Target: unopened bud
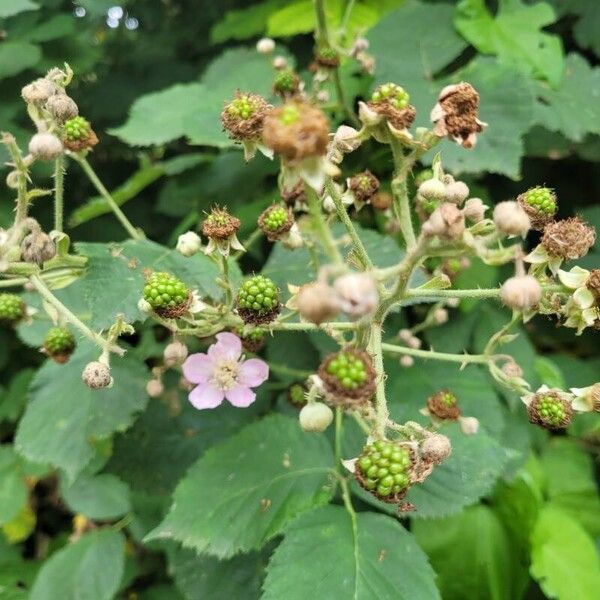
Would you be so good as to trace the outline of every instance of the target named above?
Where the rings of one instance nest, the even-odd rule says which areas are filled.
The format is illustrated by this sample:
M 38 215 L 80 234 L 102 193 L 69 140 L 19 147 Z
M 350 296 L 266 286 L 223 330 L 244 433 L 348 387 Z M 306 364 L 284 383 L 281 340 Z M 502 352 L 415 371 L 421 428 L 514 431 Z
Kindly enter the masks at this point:
M 58 123 L 63 124 L 70 119 L 78 116 L 78 107 L 74 100 L 64 93 L 56 94 L 50 97 L 45 106 L 52 116 Z
M 18 189 L 19 185 L 19 171 L 15 170 L 11 170 L 8 174 L 6 178 L 6 186 L 12 189 Z
M 418 194 L 426 200 L 443 200 L 446 196 L 446 187 L 443 182 L 435 178 L 427 179 L 418 187 Z
M 519 275 L 507 279 L 502 286 L 500 296 L 503 303 L 510 308 L 521 311 L 530 309 L 538 304 L 541 299 L 542 291 L 540 284 L 535 277 L 528 275 Z
M 519 378 L 523 376 L 523 369 L 514 361 L 508 361 L 502 365 L 501 369 L 504 374 L 510 378 Z
M 469 198 L 463 208 L 463 213 L 466 219 L 467 219 L 473 223 L 478 223 L 485 218 L 486 206 L 480 198 Z
M 56 254 L 56 247 L 49 235 L 38 229 L 25 236 L 21 244 L 22 259 L 26 262 L 36 264 L 40 266 L 45 262 L 53 258 Z
M 441 463 L 450 456 L 452 448 L 450 440 L 447 436 L 440 434 L 434 434 L 424 440 L 421 447 L 421 455 L 424 460 L 437 464 Z
M 422 230 L 425 235 L 430 236 L 437 236 L 448 239 L 458 239 L 463 235 L 465 227 L 464 218 L 463 214 L 456 205 L 449 203 L 444 203 L 432 213 L 428 220 L 423 225 Z
M 188 231 L 178 237 L 176 248 L 182 255 L 189 257 L 198 253 L 202 248 L 201 238 L 193 231 Z
M 415 349 L 419 349 L 420 348 L 422 344 L 421 340 L 417 337 L 413 336 L 407 340 L 407 345 L 411 348 Z
M 524 237 L 530 229 L 531 225 L 529 217 L 517 202 L 511 201 L 504 201 L 495 206 L 493 214 L 493 220 L 498 230 L 502 233 L 508 235 L 518 235 Z
M 275 42 L 273 39 L 265 37 L 258 40 L 256 47 L 257 52 L 261 54 L 269 54 L 273 52 L 275 48 Z
M 464 182 L 460 181 L 452 181 L 446 185 L 445 193 L 445 197 L 446 201 L 459 205 L 463 203 L 467 199 L 469 195 L 469 188 Z
M 400 358 L 400 365 L 405 368 L 409 368 L 413 366 L 414 364 L 414 360 L 413 356 L 405 355 Z
M 398 335 L 399 339 L 400 339 L 406 343 L 410 342 L 409 341 L 413 336 L 413 335 L 410 329 L 403 329 L 401 330 L 400 330 Z
M 296 300 L 296 306 L 301 317 L 313 323 L 318 324 L 333 318 L 338 314 L 340 307 L 335 292 L 327 283 L 318 282 L 303 285 L 298 292 Z
M 113 382 L 110 372 L 109 366 L 103 362 L 97 361 L 92 361 L 86 365 L 82 373 L 82 380 L 90 389 L 100 389 L 110 387 Z
M 307 432 L 324 432 L 333 420 L 333 412 L 330 407 L 320 402 L 315 402 L 306 405 L 300 410 L 299 419 L 300 425 L 303 430 Z
M 179 341 L 174 341 L 166 346 L 163 353 L 164 364 L 169 367 L 182 364 L 188 356 L 188 349 L 186 345 Z
M 435 323 L 439 325 L 443 324 L 447 322 L 449 318 L 448 311 L 443 308 L 439 308 L 434 311 L 433 316 Z
M 366 273 L 351 273 L 338 277 L 335 281 L 333 286 L 338 298 L 341 311 L 345 313 L 351 320 L 357 320 L 374 312 L 379 303 L 379 295 L 376 283 L 372 276 Z
M 30 152 L 35 158 L 48 161 L 53 160 L 62 154 L 63 150 L 63 146 L 58 137 L 50 133 L 45 132 L 35 134 L 31 139 L 28 147 Z
M 459 424 L 462 431 L 465 435 L 473 435 L 477 433 L 479 429 L 479 420 L 475 417 L 459 417 Z
M 147 394 L 152 398 L 159 397 L 164 391 L 164 385 L 160 379 L 152 379 L 147 382 L 146 389 Z
M 286 68 L 288 64 L 288 62 L 286 58 L 282 56 L 278 56 L 274 57 L 272 65 L 277 70 L 281 70 Z
M 48 99 L 58 91 L 58 87 L 52 82 L 44 78 L 40 78 L 22 88 L 21 94 L 26 103 L 40 106 L 46 103 Z

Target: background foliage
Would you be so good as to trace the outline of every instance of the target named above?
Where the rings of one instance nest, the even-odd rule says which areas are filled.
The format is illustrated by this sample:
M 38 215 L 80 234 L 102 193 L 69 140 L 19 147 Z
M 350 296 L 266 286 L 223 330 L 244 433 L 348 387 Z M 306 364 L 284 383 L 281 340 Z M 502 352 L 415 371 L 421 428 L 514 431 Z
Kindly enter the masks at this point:
M 580 417 L 565 436 L 550 436 L 528 426 L 517 400 L 496 390 L 485 373 L 472 366 L 466 375 L 446 363 L 402 369 L 392 360 L 386 365 L 393 417 L 423 419 L 418 410 L 440 380 L 457 393 L 465 412 L 480 419 L 483 431 L 470 439 L 448 427 L 454 450 L 451 459 L 408 497 L 420 510 L 402 524 L 384 512 L 388 508 L 360 494 L 358 522 L 351 524 L 326 475 L 332 448 L 326 436 L 302 434 L 283 392 L 289 384 L 312 371 L 328 348 L 326 336 L 280 334 L 270 341 L 265 355 L 280 367 L 251 410 L 241 411 L 226 407 L 198 414 L 172 380 L 163 399 L 147 399 L 144 387 L 166 335 L 163 330 L 139 326 L 126 359 L 114 363 L 116 387 L 103 392 L 85 392 L 78 377 L 91 352 L 83 343 L 67 366 L 45 363 L 37 349 L 48 324 L 40 319 L 16 333 L 0 330 L 0 599 L 138 598 L 147 600 L 213 598 L 423 598 L 526 598 L 593 599 L 600 588 L 600 505 L 597 482 L 600 424 L 597 415 Z M 70 91 L 102 140 L 90 159 L 131 219 L 157 242 L 127 242 L 117 258 L 101 243 L 124 238 L 118 224 L 75 168 L 67 176 L 69 232 L 91 264 L 83 280 L 59 293 L 91 327 L 105 327 L 119 310 L 135 320 L 143 267 L 165 267 L 213 294 L 212 263 L 188 262 L 166 250 L 215 203 L 227 204 L 243 221 L 241 239 L 253 231 L 258 213 L 276 197 L 275 165 L 259 158 L 246 166 L 217 121 L 223 102 L 238 88 L 270 95 L 272 72 L 266 59 L 254 52 L 254 41 L 265 33 L 277 39 L 281 53 L 293 55 L 304 76 L 312 53 L 313 8 L 311 0 L 122 2 L 123 16 L 106 22 L 113 0 L 6 0 L 0 3 L 0 126 L 25 143 L 31 134 L 19 92 L 22 85 L 66 59 L 78 75 Z M 539 183 L 556 188 L 563 216 L 578 213 L 600 228 L 600 73 L 599 16 L 596 0 L 420 2 L 416 0 L 356 0 L 348 27 L 369 37 L 378 68 L 373 76 L 360 76 L 354 62 L 343 65 L 344 85 L 358 99 L 380 82 L 397 81 L 408 90 L 424 124 L 441 85 L 466 79 L 481 92 L 481 118 L 491 124 L 474 152 L 444 144 L 444 165 L 492 205 Z M 532 383 L 585 386 L 598 380 L 600 353 L 597 331 L 576 338 L 538 317 L 510 347 Z M 478 350 L 506 318 L 499 306 L 463 303 L 446 325 L 426 332 L 426 340 L 440 351 Z M 260 242 L 242 262 L 243 271 L 262 270 L 281 286 L 310 280 L 305 256 Z M 381 240 L 378 220 L 363 210 L 364 238 L 379 266 L 390 265 L 399 249 L 391 239 Z M 391 159 L 372 144 L 351 157 L 352 166 L 367 166 L 385 179 Z M 477 265 L 461 274 L 462 282 L 495 286 L 503 274 Z M 0 189 L 0 225 L 8 225 L 13 205 L 10 191 Z M 82 519 L 102 525 L 70 545 L 67 538 Z M 360 447 L 361 439 L 348 423 L 343 450 L 348 457 Z M 328 18 L 335 28 L 347 2 L 327 0 Z M 51 211 L 41 198 L 32 214 L 49 226 Z M 50 173 L 36 166 L 35 178 L 50 187 Z M 582 266 L 599 267 L 599 246 Z M 123 256 L 139 259 L 139 269 L 129 270 Z M 286 366 L 277 355 L 282 343 L 289 349 Z M 119 279 L 118 290 L 104 283 Z M 224 479 L 234 473 L 235 487 Z

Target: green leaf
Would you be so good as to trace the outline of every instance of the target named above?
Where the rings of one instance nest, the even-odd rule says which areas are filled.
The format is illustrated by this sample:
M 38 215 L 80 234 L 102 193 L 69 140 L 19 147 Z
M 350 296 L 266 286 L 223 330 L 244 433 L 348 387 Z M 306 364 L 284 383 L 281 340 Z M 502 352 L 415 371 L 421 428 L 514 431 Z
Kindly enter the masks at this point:
M 563 374 L 560 369 L 552 360 L 547 357 L 538 356 L 535 360 L 534 367 L 542 384 L 552 388 L 564 389 L 566 387 Z
M 600 562 L 594 542 L 581 526 L 564 511 L 550 504 L 541 512 L 532 536 L 531 574 L 536 580 L 547 597 L 563 600 L 581 600 L 585 598 L 595 598 L 600 587 Z
M 193 551 L 181 548 L 177 548 L 171 551 L 167 550 L 169 570 L 178 588 L 183 594 L 187 600 L 218 600 L 222 599 L 253 600 L 259 598 L 264 571 L 268 557 L 264 553 L 252 552 L 234 557 L 226 560 L 219 560 L 213 557 L 197 554 Z
M 91 391 L 81 380 L 81 372 L 88 362 L 97 359 L 98 350 L 83 343 L 65 366 L 49 361 L 36 374 L 30 389 L 30 401 L 16 432 L 15 445 L 17 452 L 32 461 L 51 465 L 64 471 L 71 483 L 94 457 L 93 440 L 105 439 L 117 431 L 122 431 L 131 425 L 135 414 L 144 408 L 147 401 L 145 389 L 147 374 L 145 366 L 133 357 L 114 359 L 110 369 L 115 382 L 112 388 Z
M 182 279 L 192 289 L 197 288 L 201 296 L 219 298 L 223 290 L 214 282 L 218 275 L 218 266 L 205 255 L 199 254 L 191 258 L 186 258 L 179 253 L 148 240 L 128 240 L 121 244 L 80 243 L 76 246 L 79 252 L 90 259 L 86 273 L 81 282 L 90 311 L 89 322 L 93 328 L 104 329 L 113 323 L 117 314 L 122 314 L 127 322 L 143 320 L 148 316 L 139 310 L 137 304 L 142 295 L 145 280 L 143 271 L 147 269 L 171 272 Z M 239 270 L 232 264 L 234 282 L 239 276 Z
M 581 142 L 587 133 L 600 133 L 600 67 L 591 67 L 583 56 L 572 52 L 566 59 L 565 76 L 560 86 L 556 90 L 540 82 L 537 87 L 536 94 L 539 100 L 536 106 L 534 119 L 535 123 L 542 125 L 548 130 L 561 132 L 570 140 Z
M 572 30 L 579 45 L 594 52 L 596 56 L 600 56 L 600 38 L 597 33 L 600 29 L 600 11 L 596 0 L 550 0 L 557 10 L 560 16 L 567 14 L 572 14 L 578 17 L 578 18 Z
M 70 485 L 63 481 L 61 487 L 61 493 L 69 508 L 75 513 L 82 514 L 91 520 L 107 520 L 121 517 L 131 509 L 128 486 L 121 481 L 116 476 L 109 474 L 100 474 L 93 476 L 81 476 Z
M 437 575 L 437 583 L 444 600 L 511 600 L 521 596 L 515 595 L 514 584 L 518 571 L 509 537 L 501 522 L 492 510 L 488 507 L 480 505 L 469 508 L 458 515 L 444 519 L 422 520 L 413 523 L 412 531 L 420 545 L 428 556 Z
M 533 5 L 525 5 L 519 0 L 499 0 L 499 7 L 497 15 L 492 15 L 483 0 L 461 0 L 457 6 L 454 22 L 459 32 L 481 53 L 496 55 L 501 63 L 517 67 L 533 74 L 537 77 L 545 79 L 554 87 L 559 84 L 563 75 L 564 65 L 561 40 L 559 36 L 541 31 L 542 28 L 553 23 L 557 19 L 553 9 L 547 2 L 538 2 Z
M 418 124 L 428 125 L 429 110 L 434 106 L 440 87 L 432 83 L 432 78 L 462 53 L 467 46 L 456 32 L 452 24 L 453 7 L 449 4 L 426 4 L 413 0 L 407 0 L 401 8 L 387 15 L 371 30 L 368 36 L 370 43 L 369 53 L 376 57 L 377 65 L 374 84 L 392 81 L 402 85 L 410 94 L 411 102 L 417 109 Z
M 268 540 L 275 536 L 298 514 L 330 501 L 331 491 L 328 476 L 333 460 L 328 442 L 323 436 L 303 433 L 296 420 L 277 415 L 272 415 L 259 422 L 248 426 L 237 434 L 209 450 L 191 469 L 175 490 L 173 504 L 165 520 L 147 539 L 170 538 L 198 551 L 224 558 L 259 548 Z
M 313 0 L 299 0 L 288 5 L 272 14 L 268 19 L 267 35 L 274 37 L 286 37 L 310 32 L 316 27 L 316 22 L 314 4 Z
M 40 562 L 32 560 L 26 560 L 21 556 L 22 549 L 18 546 L 11 546 L 2 536 L 0 539 L 0 597 L 3 600 L 29 600 L 29 589 L 36 575 Z
M 266 28 L 269 16 L 278 8 L 286 4 L 288 0 L 267 0 L 242 9 L 227 11 L 223 19 L 215 24 L 211 30 L 211 40 L 215 43 L 221 43 L 231 39 L 240 40 L 244 40 L 262 33 Z
M 0 525 L 4 525 L 14 519 L 25 506 L 28 499 L 28 490 L 22 470 L 20 458 L 14 452 L 13 448 L 8 445 L 0 445 Z
M 76 21 L 71 14 L 57 14 L 47 20 L 45 19 L 38 25 L 26 34 L 27 40 L 31 42 L 47 42 L 67 36 L 73 35 L 76 29 Z
M 456 144 L 446 141 L 442 149 L 444 167 L 455 174 L 462 173 L 481 173 L 486 171 L 503 174 L 516 180 L 520 175 L 520 161 L 524 151 L 523 137 L 529 129 L 533 121 L 535 105 L 533 83 L 529 77 L 512 66 L 500 64 L 497 60 L 489 57 L 478 57 L 445 83 L 453 83 L 463 80 L 472 84 L 480 94 L 480 118 L 489 125 L 478 137 L 477 146 L 474 150 L 467 150 Z M 510 90 L 510 94 L 498 93 L 499 89 Z M 427 156 L 432 157 L 433 151 Z
M 33 369 L 26 368 L 19 371 L 12 377 L 9 383 L 8 389 L 4 391 L 0 390 L 0 421 L 16 422 L 24 409 L 27 399 L 27 390 L 34 373 Z
M 0 79 L 10 77 L 36 65 L 42 57 L 40 48 L 36 45 L 25 42 L 11 42 L 3 41 L 0 45 Z
M 380 600 L 433 600 L 441 598 L 434 582 L 434 574 L 425 556 L 411 535 L 396 520 L 384 515 L 362 512 L 355 515 L 355 524 L 343 507 L 329 506 L 308 513 L 293 523 L 285 532 L 285 539 L 275 551 L 268 566 L 262 600 L 304 600 L 310 597 L 327 599 Z
M 111 600 L 117 592 L 124 571 L 124 537 L 119 533 L 106 528 L 85 535 L 78 541 L 59 550 L 46 561 L 40 571 L 32 589 L 30 600 Z
M 27 11 L 36 10 L 40 9 L 39 5 L 29 0 L 6 0 L 0 4 L 0 18 L 10 17 L 19 13 Z

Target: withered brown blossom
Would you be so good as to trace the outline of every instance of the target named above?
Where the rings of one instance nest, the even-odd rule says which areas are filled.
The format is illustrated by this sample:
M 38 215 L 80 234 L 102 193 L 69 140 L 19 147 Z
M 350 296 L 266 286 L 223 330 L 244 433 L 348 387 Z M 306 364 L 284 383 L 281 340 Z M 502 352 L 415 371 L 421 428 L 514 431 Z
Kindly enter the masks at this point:
M 221 114 L 221 121 L 224 128 L 232 139 L 240 141 L 260 139 L 262 132 L 264 120 L 268 112 L 272 107 L 260 95 L 252 93 L 243 93 L 238 90 L 233 100 L 226 104 Z
M 545 227 L 542 238 L 541 243 L 547 251 L 549 255 L 566 259 L 576 259 L 585 256 L 594 244 L 596 239 L 596 234 L 595 229 L 578 216 L 550 223 Z
M 353 193 L 356 199 L 366 202 L 371 199 L 378 190 L 380 185 L 379 180 L 368 170 L 357 174 L 350 178 L 349 177 L 348 186 Z

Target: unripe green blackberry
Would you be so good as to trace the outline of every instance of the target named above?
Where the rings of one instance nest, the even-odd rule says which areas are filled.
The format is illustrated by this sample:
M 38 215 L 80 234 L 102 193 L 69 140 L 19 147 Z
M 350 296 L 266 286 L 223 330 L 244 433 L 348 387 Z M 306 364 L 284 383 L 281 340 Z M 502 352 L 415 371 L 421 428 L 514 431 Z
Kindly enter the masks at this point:
M 267 112 L 271 107 L 259 94 L 237 92 L 235 98 L 227 104 L 221 114 L 221 121 L 224 128 L 232 139 L 241 141 L 258 139 L 261 135 L 264 118 Z
M 457 420 L 461 413 L 457 398 L 451 391 L 447 390 L 442 390 L 431 396 L 427 401 L 427 408 L 432 416 L 446 420 Z
M 242 343 L 243 348 L 249 352 L 256 353 L 264 346 L 266 337 L 266 330 L 260 327 L 256 327 L 248 331 L 244 330 L 247 328 L 242 328 L 237 331 L 237 333 Z
M 75 151 L 79 151 L 93 147 L 98 143 L 98 139 L 88 120 L 81 116 L 77 116 L 65 121 L 63 128 L 63 144 L 69 149 Z
M 286 207 L 279 205 L 274 205 L 269 207 L 259 216 L 258 223 L 260 228 L 270 241 L 276 241 L 291 229 L 294 223 L 293 213 Z
M 288 398 L 291 404 L 297 407 L 303 407 L 306 403 L 306 391 L 304 387 L 300 384 L 294 384 L 289 388 L 288 393 Z
M 46 334 L 44 342 L 44 349 L 47 354 L 58 363 L 66 363 L 76 347 L 76 342 L 75 338 L 69 329 L 65 327 L 52 327 Z
M 328 47 L 320 49 L 315 56 L 315 60 L 318 65 L 322 67 L 329 68 L 337 68 L 340 63 L 340 59 L 338 54 L 333 48 Z
M 177 318 L 184 314 L 188 309 L 191 303 L 192 295 L 186 284 L 173 275 L 165 272 L 155 272 L 150 274 L 146 281 L 143 292 L 143 297 L 157 314 L 166 318 Z
M 563 398 L 555 392 L 550 391 L 536 394 L 535 394 L 528 406 L 528 411 L 529 421 L 547 429 L 554 430 L 564 429 L 571 423 L 573 411 L 571 403 L 567 399 Z
M 544 226 L 553 220 L 558 208 L 556 195 L 552 189 L 544 187 L 534 187 L 523 193 L 518 196 L 517 200 L 521 206 L 528 215 L 533 229 L 538 230 L 543 230 Z
M 386 102 L 393 106 L 395 108 L 399 110 L 405 109 L 409 106 L 410 96 L 402 87 L 392 83 L 387 83 L 377 87 L 371 97 L 371 102 L 376 104 Z
M 300 79 L 293 69 L 286 68 L 278 71 L 275 76 L 273 82 L 273 89 L 274 93 L 285 97 L 296 94 L 298 92 L 300 84 Z
M 387 502 L 399 502 L 405 494 L 411 483 L 411 471 L 413 464 L 413 459 L 411 451 L 408 447 L 386 440 L 379 440 L 365 446 L 356 462 L 355 473 L 356 479 L 362 487 L 375 495 L 380 499 Z
M 370 357 L 367 353 L 353 349 L 347 349 L 336 353 L 328 355 L 319 367 L 319 375 L 329 395 L 328 399 L 331 403 L 349 408 L 362 404 L 370 399 L 374 392 L 376 374 Z
M 26 311 L 26 307 L 21 297 L 15 294 L 4 293 L 0 293 L 0 324 L 9 325 L 14 325 L 24 318 Z
M 262 275 L 256 275 L 246 279 L 238 291 L 237 300 L 237 307 L 239 315 L 241 316 L 245 323 L 260 324 L 265 324 L 271 322 L 279 312 L 280 308 L 279 297 L 279 292 L 273 281 Z

